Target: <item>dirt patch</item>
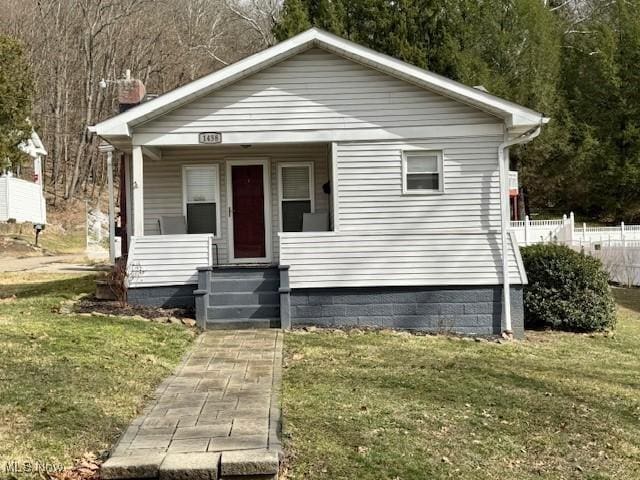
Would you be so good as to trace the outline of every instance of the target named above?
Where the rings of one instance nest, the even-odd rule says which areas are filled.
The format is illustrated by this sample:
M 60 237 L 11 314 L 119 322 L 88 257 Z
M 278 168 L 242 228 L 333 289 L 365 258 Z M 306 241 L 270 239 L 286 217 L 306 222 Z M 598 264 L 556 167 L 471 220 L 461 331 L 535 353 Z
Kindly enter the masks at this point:
M 41 248 L 33 245 L 23 238 L 13 235 L 0 235 L 0 257 L 7 257 L 35 256 L 44 255 L 48 252 Z
M 92 296 L 80 299 L 73 307 L 74 313 L 94 313 L 108 315 L 124 316 L 133 317 L 137 316 L 152 320 L 176 318 L 179 319 L 195 319 L 195 313 L 193 309 L 177 308 L 163 308 L 146 306 L 128 305 L 122 306 L 116 301 L 99 300 Z

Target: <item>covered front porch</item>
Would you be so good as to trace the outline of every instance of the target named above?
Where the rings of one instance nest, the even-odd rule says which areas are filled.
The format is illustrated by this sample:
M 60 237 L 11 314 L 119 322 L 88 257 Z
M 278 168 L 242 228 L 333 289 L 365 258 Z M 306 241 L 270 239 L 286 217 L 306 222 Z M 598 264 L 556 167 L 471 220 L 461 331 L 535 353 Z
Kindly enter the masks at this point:
M 131 155 L 125 163 L 125 186 L 127 209 L 129 245 L 128 266 L 130 288 L 197 285 L 197 267 L 223 265 L 278 265 L 280 256 L 279 232 L 327 232 L 333 230 L 333 212 L 335 207 L 331 188 L 333 175 L 331 145 L 326 143 L 212 146 L 147 148 L 134 146 Z

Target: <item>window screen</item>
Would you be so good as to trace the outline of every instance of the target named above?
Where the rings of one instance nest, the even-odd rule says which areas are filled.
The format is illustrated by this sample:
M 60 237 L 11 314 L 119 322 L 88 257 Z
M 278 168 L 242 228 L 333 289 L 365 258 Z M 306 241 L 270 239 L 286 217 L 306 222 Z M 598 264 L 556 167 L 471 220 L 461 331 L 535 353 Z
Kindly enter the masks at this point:
M 280 180 L 282 224 L 282 231 L 289 232 L 302 231 L 303 221 L 303 214 L 312 212 L 312 182 L 311 165 L 280 165 Z
M 185 201 L 185 206 L 187 226 L 187 230 L 188 234 L 207 233 L 217 234 L 218 206 L 218 166 L 203 166 L 201 167 L 184 167 Z
M 406 191 L 441 191 L 441 164 L 442 152 L 409 152 L 405 154 L 405 177 L 405 187 Z

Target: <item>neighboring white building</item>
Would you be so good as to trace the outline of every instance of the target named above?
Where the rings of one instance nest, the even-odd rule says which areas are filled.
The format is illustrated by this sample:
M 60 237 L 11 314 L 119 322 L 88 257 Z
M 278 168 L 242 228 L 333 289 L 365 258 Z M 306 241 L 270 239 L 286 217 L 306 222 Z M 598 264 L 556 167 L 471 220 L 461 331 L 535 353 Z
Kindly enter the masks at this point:
M 29 139 L 18 147 L 33 159 L 33 182 L 14 177 L 11 172 L 0 172 L 0 222 L 11 220 L 18 222 L 30 222 L 36 224 L 46 224 L 46 202 L 43 194 L 42 179 L 42 160 L 47 152 L 38 134 L 34 131 Z
M 318 29 L 310 30 L 96 125 L 92 130 L 125 154 L 127 213 L 129 229 L 130 302 L 170 305 L 195 302 L 200 323 L 209 328 L 227 325 L 369 325 L 479 333 L 522 332 L 522 287 L 527 278 L 509 226 L 508 146 L 534 139 L 547 119 L 537 112 L 378 53 Z M 280 267 L 280 276 L 263 269 L 268 266 Z

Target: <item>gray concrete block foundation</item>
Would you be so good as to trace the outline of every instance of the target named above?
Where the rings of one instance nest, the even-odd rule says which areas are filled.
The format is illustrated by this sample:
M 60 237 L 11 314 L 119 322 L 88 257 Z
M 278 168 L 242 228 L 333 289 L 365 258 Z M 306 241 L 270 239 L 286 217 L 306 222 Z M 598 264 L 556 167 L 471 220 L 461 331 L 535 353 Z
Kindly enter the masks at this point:
M 290 293 L 290 316 L 292 326 L 314 325 L 323 326 L 354 326 L 380 327 L 451 333 L 486 335 L 500 334 L 504 329 L 502 322 L 502 286 L 457 286 L 453 287 L 383 287 L 308 289 L 293 289 Z M 516 338 L 524 335 L 522 286 L 511 286 L 512 329 Z
M 177 286 L 155 287 L 149 287 L 129 288 L 127 292 L 128 302 L 133 305 L 139 305 L 168 308 L 195 308 L 195 303 L 194 290 L 198 290 L 198 285 L 181 285 Z

